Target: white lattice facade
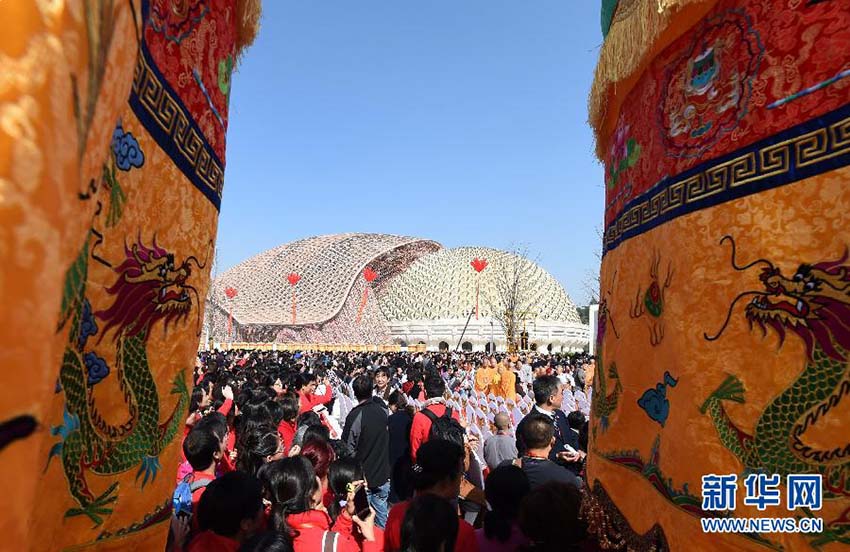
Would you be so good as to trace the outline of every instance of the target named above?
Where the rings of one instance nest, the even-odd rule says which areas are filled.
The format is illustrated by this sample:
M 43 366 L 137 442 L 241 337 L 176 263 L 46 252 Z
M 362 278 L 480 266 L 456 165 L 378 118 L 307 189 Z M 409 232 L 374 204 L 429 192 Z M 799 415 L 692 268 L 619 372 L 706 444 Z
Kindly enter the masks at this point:
M 491 314 L 504 308 L 499 292 L 499 272 L 519 261 L 521 303 L 524 307 L 523 325 L 529 335 L 529 343 L 541 350 L 566 351 L 586 348 L 590 330 L 579 322 L 575 307 L 560 284 L 538 264 L 495 249 L 468 247 L 446 249 L 434 241 L 383 234 L 340 234 L 305 239 L 266 251 L 233 267 L 214 281 L 207 307 L 206 339 L 216 342 L 230 341 L 335 344 L 424 344 L 431 349 L 462 344 L 465 349 L 482 350 L 495 346 L 498 351 L 506 348 L 503 326 Z M 476 279 L 480 285 L 479 321 L 473 315 L 464 333 L 469 314 L 474 309 Z M 490 265 L 478 275 L 469 264 L 473 258 L 486 258 Z M 295 287 L 295 320 L 293 324 L 293 288 L 286 279 L 291 272 L 301 277 Z M 367 266 L 378 274 L 370 284 L 362 275 Z M 224 290 L 234 288 L 237 295 L 230 300 Z M 231 334 L 227 332 L 229 311 L 233 318 Z M 368 300 L 363 304 L 364 293 L 368 286 Z
M 516 334 L 525 329 L 528 334 L 528 347 L 559 352 L 584 349 L 588 342 L 588 328 L 580 322 L 574 305 L 561 285 L 546 271 L 534 262 L 500 250 L 478 247 L 460 247 L 452 249 L 443 249 L 419 259 L 384 288 L 380 303 L 384 315 L 390 322 L 391 332 L 396 343 L 407 344 L 425 343 L 431 351 L 447 346 L 451 349 L 458 347 L 479 351 L 491 348 L 504 351 L 507 347 L 503 325 L 499 318 L 505 319 L 505 304 L 504 281 L 512 281 L 516 271 L 518 313 L 514 317 L 517 322 Z M 475 258 L 487 260 L 488 266 L 479 274 L 469 265 Z M 476 282 L 479 286 L 478 319 L 473 315 L 476 303 Z

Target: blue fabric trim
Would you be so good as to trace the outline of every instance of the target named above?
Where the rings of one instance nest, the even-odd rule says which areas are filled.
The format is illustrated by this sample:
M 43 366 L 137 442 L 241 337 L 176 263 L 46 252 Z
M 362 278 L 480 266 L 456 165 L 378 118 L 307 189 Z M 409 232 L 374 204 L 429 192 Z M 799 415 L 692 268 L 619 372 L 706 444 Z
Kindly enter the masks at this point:
M 129 99 L 129 103 L 136 116 L 151 136 L 193 185 L 210 200 L 216 210 L 220 211 L 221 199 L 221 190 L 211 187 L 209 182 L 200 177 L 196 168 L 193 164 L 180 149 L 173 136 L 163 128 L 144 105 L 139 97 L 134 83 Z M 182 110 L 186 117 L 187 128 L 183 132 L 192 131 L 200 140 L 201 146 L 215 168 L 219 169 L 223 180 L 224 164 L 218 157 L 215 151 L 208 143 L 203 133 L 191 116 L 191 112 L 185 105 L 156 65 L 143 39 L 139 48 L 139 56 L 144 59 L 144 63 L 162 88 L 164 94 L 168 95 L 175 106 Z M 143 27 L 146 27 L 150 10 L 149 1 L 145 0 L 142 4 Z M 139 72 L 137 67 L 137 78 Z

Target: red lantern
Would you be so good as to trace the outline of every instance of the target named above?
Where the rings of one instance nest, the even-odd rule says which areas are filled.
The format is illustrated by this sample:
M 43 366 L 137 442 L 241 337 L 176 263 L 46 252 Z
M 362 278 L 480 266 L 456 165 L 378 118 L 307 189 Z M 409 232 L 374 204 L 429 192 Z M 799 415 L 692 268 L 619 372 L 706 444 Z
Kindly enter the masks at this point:
M 371 268 L 367 266 L 363 273 L 364 278 L 367 283 L 366 287 L 364 289 L 363 297 L 359 308 L 357 314 L 356 318 L 356 322 L 359 323 L 361 319 L 362 313 L 366 305 L 368 298 L 369 284 L 375 280 L 379 275 Z
M 238 295 L 238 291 L 232 287 L 227 287 L 225 290 L 225 295 L 230 301 L 228 317 L 228 339 L 232 338 L 231 337 L 232 331 L 232 300 Z
M 479 318 L 479 298 L 480 278 L 480 274 L 488 265 L 487 259 L 482 258 L 480 259 L 476 257 L 470 263 L 473 268 L 477 273 L 476 284 L 476 305 L 475 309 L 476 315 L 476 320 L 480 319 Z
M 483 259 L 474 258 L 470 263 L 474 270 L 478 273 L 482 272 L 488 265 L 487 259 L 481 258 Z
M 298 274 L 294 272 L 288 274 L 287 279 L 292 288 L 292 324 L 296 324 L 296 298 L 295 287 L 302 277 Z

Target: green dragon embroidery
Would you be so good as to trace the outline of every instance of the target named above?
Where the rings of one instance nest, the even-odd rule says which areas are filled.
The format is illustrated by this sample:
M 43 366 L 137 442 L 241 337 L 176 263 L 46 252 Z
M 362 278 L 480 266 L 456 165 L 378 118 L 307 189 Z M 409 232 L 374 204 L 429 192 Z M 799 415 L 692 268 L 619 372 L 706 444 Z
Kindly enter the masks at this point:
M 607 385 L 603 367 L 600 365 L 597 370 L 596 377 L 596 385 L 592 407 L 593 414 L 599 420 L 599 424 L 603 431 L 607 430 L 609 423 L 608 418 L 618 406 L 619 398 L 623 388 L 619 378 L 616 363 L 610 363 L 608 370 L 608 377 L 614 381 L 614 389 L 607 395 Z
M 742 297 L 754 296 L 744 311 L 751 326 L 757 325 L 765 335 L 769 327 L 778 333 L 782 343 L 789 332 L 803 339 L 807 349 L 807 357 L 802 371 L 793 383 L 768 404 L 750 434 L 738 427 L 725 410 L 723 401 L 745 402 L 743 384 L 737 376 L 730 374 L 705 401 L 700 410 L 711 417 L 722 443 L 741 461 L 746 471 L 762 471 L 770 474 L 819 473 L 823 475 L 824 498 L 850 498 L 850 443 L 828 450 L 816 449 L 805 442 L 805 432 L 827 415 L 842 399 L 850 394 L 850 330 L 847 325 L 850 318 L 850 267 L 845 264 L 848 258 L 846 249 L 842 259 L 811 265 L 801 264 L 792 278 L 787 278 L 770 261 L 759 259 L 743 267 L 736 265 L 734 241 L 727 235 L 721 242 L 732 240 L 732 266 L 740 272 L 758 264 L 766 265 L 759 277 L 765 290 L 742 292 L 732 303 L 723 326 L 716 336 L 704 336 L 709 340 L 718 339 L 728 324 L 735 303 Z M 812 544 L 831 542 L 850 543 L 850 507 L 839 518 L 828 524 Z
M 140 242 L 125 250 L 125 260 L 114 270 L 118 280 L 106 291 L 115 299 L 109 308 L 94 313 L 85 292 L 88 269 L 89 239 L 66 274 L 59 328 L 71 320 L 69 339 L 62 361 L 57 389 L 65 392 L 64 424 L 51 430 L 62 439 L 51 449 L 48 460 L 59 455 L 73 497 L 80 507 L 67 510 L 65 517 L 85 515 L 98 525 L 111 513 L 118 494 L 118 481 L 96 497 L 88 485 L 87 475 L 112 476 L 137 468 L 136 480 L 141 479 L 141 488 L 155 479 L 160 468 L 159 454 L 173 440 L 182 424 L 190 400 L 183 370 L 172 379 L 170 394 L 177 395 L 177 402 L 164 420 L 160 420 L 160 395 L 149 365 L 147 343 L 153 324 L 162 322 L 165 328 L 188 317 L 192 307 L 190 292 L 198 293 L 187 281 L 191 274 L 189 260 L 203 268 L 194 257 L 189 257 L 179 266 L 174 266 L 174 255 L 154 244 L 148 248 Z M 92 393 L 93 387 L 110 373 L 108 363 L 93 350 L 110 331 L 114 331 L 116 372 L 129 414 L 128 420 L 119 426 L 107 423 L 99 412 Z M 94 347 L 88 345 L 89 338 L 100 334 Z M 101 332 L 98 328 L 98 321 L 104 325 Z

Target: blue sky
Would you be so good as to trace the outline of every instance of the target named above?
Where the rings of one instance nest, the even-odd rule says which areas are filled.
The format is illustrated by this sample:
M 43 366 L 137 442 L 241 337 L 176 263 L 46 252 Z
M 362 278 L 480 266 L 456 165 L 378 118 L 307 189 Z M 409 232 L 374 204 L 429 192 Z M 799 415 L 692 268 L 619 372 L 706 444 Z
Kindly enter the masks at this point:
M 587 124 L 586 104 L 601 37 L 598 2 L 581 0 L 364 0 L 352 1 L 308 0 L 265 1 L 261 32 L 234 75 L 231 99 L 225 188 L 219 227 L 219 272 L 265 249 L 312 235 L 347 232 L 393 233 L 433 239 L 448 247 L 474 245 L 504 248 L 523 242 L 579 304 L 587 301 L 583 285 L 587 272 L 598 269 L 596 228 L 601 222 L 603 203 L 602 167 L 594 158 L 592 133 Z

